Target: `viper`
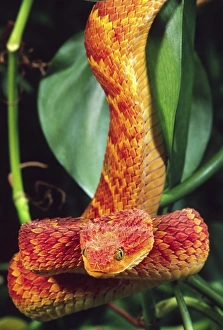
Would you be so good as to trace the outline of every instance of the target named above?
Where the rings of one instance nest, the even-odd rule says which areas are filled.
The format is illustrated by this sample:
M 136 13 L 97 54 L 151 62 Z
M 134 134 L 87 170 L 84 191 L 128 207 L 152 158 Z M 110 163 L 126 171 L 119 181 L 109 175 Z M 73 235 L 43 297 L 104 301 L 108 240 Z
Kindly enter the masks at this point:
M 59 218 L 30 221 L 21 226 L 19 237 L 19 253 L 15 254 L 10 263 L 8 277 L 9 292 L 15 305 L 26 315 L 37 320 L 47 321 L 77 311 L 94 307 L 167 282 L 194 274 L 203 267 L 209 252 L 209 238 L 207 226 L 197 211 L 189 208 L 163 215 L 156 216 L 164 186 L 166 174 L 166 153 L 158 115 L 155 109 L 147 74 L 145 48 L 150 28 L 165 0 L 107 0 L 95 4 L 89 17 L 85 32 L 85 44 L 87 57 L 94 74 L 104 90 L 110 109 L 110 124 L 106 149 L 100 181 L 93 200 L 80 218 Z

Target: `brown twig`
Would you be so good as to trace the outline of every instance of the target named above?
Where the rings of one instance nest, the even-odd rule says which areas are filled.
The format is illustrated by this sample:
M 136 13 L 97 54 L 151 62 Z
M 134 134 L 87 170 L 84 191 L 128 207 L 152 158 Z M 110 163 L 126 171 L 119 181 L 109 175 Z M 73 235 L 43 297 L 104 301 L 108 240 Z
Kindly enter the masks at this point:
M 127 320 L 128 322 L 137 327 L 139 327 L 143 329 L 145 329 L 145 322 L 137 319 L 133 317 L 127 312 L 113 303 L 111 302 L 110 301 L 107 305 L 115 312 Z
M 25 162 L 21 164 L 20 163 L 20 168 L 23 169 L 27 167 L 36 167 L 45 168 L 43 169 L 48 168 L 48 165 L 41 162 L 35 161 L 28 161 L 30 162 Z M 12 173 L 9 173 L 8 176 L 8 181 L 11 187 L 13 186 L 13 180 Z
M 27 199 L 34 205 L 43 211 L 48 211 L 54 201 L 52 193 L 53 190 L 58 192 L 61 196 L 60 200 L 60 204 L 58 207 L 60 210 L 65 203 L 66 197 L 66 193 L 60 188 L 52 184 L 39 180 L 40 181 L 35 182 L 35 190 L 37 197 L 35 198 L 27 194 L 26 195 Z M 44 169 L 48 168 L 48 165 L 41 162 L 35 161 L 29 161 L 31 162 L 26 162 L 19 165 L 23 169 L 29 167 L 39 167 Z M 8 173 L 8 181 L 11 187 L 12 185 L 13 187 L 13 180 L 12 173 Z M 45 187 L 47 188 L 42 197 L 43 198 L 37 198 L 41 195 L 40 190 L 41 187 Z
M 52 190 L 53 190 L 57 191 L 60 195 L 61 196 L 61 200 L 60 204 L 57 208 L 59 211 L 65 203 L 66 199 L 66 193 L 60 188 L 52 184 L 42 181 L 37 181 L 35 184 L 35 190 L 37 195 L 39 196 L 40 194 L 40 187 L 46 187 L 48 188 L 44 194 L 42 199 L 39 201 L 34 201 L 33 198 L 32 198 L 28 196 L 29 200 L 30 198 L 31 203 L 38 207 L 43 211 L 45 211 L 49 210 L 49 209 L 53 203 L 54 199 L 53 201 Z M 41 206 L 46 202 L 44 201 L 48 200 L 48 202 L 47 206 Z

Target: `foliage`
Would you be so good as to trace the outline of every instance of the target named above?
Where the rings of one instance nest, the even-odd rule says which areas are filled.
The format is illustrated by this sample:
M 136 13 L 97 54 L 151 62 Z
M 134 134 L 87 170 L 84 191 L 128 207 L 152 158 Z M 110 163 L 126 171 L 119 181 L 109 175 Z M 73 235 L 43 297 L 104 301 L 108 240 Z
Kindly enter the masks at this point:
M 185 0 L 180 3 L 174 0 L 168 2 L 154 23 L 147 48 L 149 73 L 169 156 L 168 177 L 161 205 L 166 206 L 171 202 L 166 200 L 171 196 L 172 208 L 188 206 L 194 207 L 200 211 L 208 223 L 211 237 L 211 250 L 209 259 L 201 273 L 206 282 L 198 278 L 178 283 L 177 286 L 164 285 L 154 290 L 120 300 L 116 304 L 119 308 L 118 312 L 110 305 L 78 313 L 59 320 L 43 324 L 25 319 L 13 306 L 8 296 L 4 280 L 7 267 L 2 263 L 3 282 L 0 288 L 1 302 L 0 329 L 54 329 L 136 329 L 137 319 L 140 315 L 148 324 L 157 319 L 150 329 L 183 329 L 179 310 L 175 311 L 179 303 L 183 317 L 188 313 L 184 301 L 189 308 L 193 323 L 187 322 L 187 329 L 222 329 L 222 301 L 217 294 L 223 292 L 222 276 L 223 262 L 220 250 L 223 228 L 221 218 L 222 207 L 221 192 L 223 183 L 222 170 L 209 179 L 223 165 L 222 149 L 217 153 L 222 144 L 222 137 L 221 133 L 223 122 L 221 107 L 223 82 L 222 47 L 220 35 L 222 28 L 222 4 L 216 1 L 198 9 L 197 26 L 195 31 L 195 2 Z M 25 207 L 19 214 L 26 222 L 31 210 L 32 218 L 51 216 L 76 215 L 81 213 L 89 200 L 87 196 L 92 197 L 98 182 L 102 164 L 109 119 L 107 108 L 103 92 L 90 72 L 84 52 L 82 31 L 91 5 L 77 4 L 70 1 L 63 5 L 57 1 L 49 1 L 48 4 L 35 4 L 32 9 L 27 31 L 24 36 L 26 42 L 43 58 L 42 63 L 31 58 L 29 67 L 25 61 L 30 55 L 27 49 L 27 45 L 20 47 L 18 53 L 13 49 L 8 58 L 8 80 L 6 81 L 6 69 L 7 61 L 2 47 L 3 60 L 0 68 L 2 92 L 2 98 L 6 98 L 5 94 L 6 84 L 11 91 L 13 85 L 15 89 L 10 100 L 12 118 L 15 120 L 12 135 L 17 131 L 17 114 L 13 113 L 17 99 L 21 99 L 19 106 L 20 130 L 21 146 L 19 150 L 18 140 L 9 152 L 11 156 L 11 171 L 15 165 L 17 177 L 21 174 L 18 165 L 19 161 L 39 160 L 49 164 L 53 170 L 38 170 L 23 174 L 24 189 L 30 195 L 24 194 Z M 0 260 L 4 262 L 9 260 L 12 253 L 16 252 L 17 230 L 16 214 L 9 201 L 11 197 L 5 179 L 9 166 L 6 158 L 2 174 L 4 193 L 2 200 L 1 223 L 5 233 L 4 247 Z M 26 203 L 30 201 L 39 206 L 44 198 L 49 201 L 51 197 L 46 197 L 46 191 L 42 192 L 38 204 L 31 195 L 35 194 L 34 183 L 39 177 L 66 191 L 67 201 L 60 211 L 54 206 L 45 213 Z M 52 61 L 44 79 L 32 69 L 36 65 L 41 71 L 47 61 Z M 4 8 L 7 19 L 14 18 L 19 7 L 19 3 L 12 9 L 9 5 Z M 11 77 L 19 77 L 19 90 L 15 81 L 10 83 L 10 63 L 15 70 Z M 23 182 L 16 187 L 16 180 L 13 184 L 14 198 L 19 190 L 23 190 Z M 52 189 L 51 195 L 57 202 L 58 189 Z M 120 314 L 123 310 L 127 310 L 129 316 L 124 318 Z M 136 324 L 129 324 L 130 316 L 135 320 Z M 81 12 L 83 19 L 75 26 Z M 39 121 L 37 119 L 36 99 L 38 103 Z M 20 61 L 20 66 L 17 73 L 17 55 Z M 1 122 L 5 126 L 6 119 L 2 114 Z M 53 153 L 50 152 L 42 134 L 46 139 Z M 190 196 L 185 195 L 198 187 Z M 83 191 L 73 182 L 74 178 Z M 23 14 L 22 21 L 25 26 L 26 21 Z M 9 210 L 3 205 L 10 203 Z M 18 95 L 22 87 L 24 93 Z M 6 134 L 1 139 L 6 142 Z M 208 178 L 208 182 L 199 187 Z M 43 133 L 39 130 L 40 122 Z M 7 244 L 12 241 L 12 248 Z M 2 13 L 1 19 L 6 23 Z M 26 19 L 30 16 L 27 10 Z M 196 293 L 190 288 L 196 288 Z M 186 298 L 182 299 L 182 293 Z

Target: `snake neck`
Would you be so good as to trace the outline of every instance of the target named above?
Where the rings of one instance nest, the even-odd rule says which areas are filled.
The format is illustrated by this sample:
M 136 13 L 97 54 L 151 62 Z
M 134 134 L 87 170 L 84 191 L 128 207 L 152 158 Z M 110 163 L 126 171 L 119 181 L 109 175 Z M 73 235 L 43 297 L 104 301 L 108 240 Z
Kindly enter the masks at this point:
M 149 31 L 155 17 L 165 0 L 107 0 L 103 2 L 98 2 L 94 7 L 88 21 L 85 33 L 85 45 L 89 62 L 94 74 L 104 90 L 107 98 L 110 110 L 110 124 L 107 144 L 101 177 L 96 193 L 91 203 L 85 212 L 83 216 L 92 217 L 99 216 L 124 209 L 137 208 L 143 209 L 153 216 L 157 212 L 165 180 L 164 144 L 157 114 L 153 106 L 146 68 L 145 47 Z

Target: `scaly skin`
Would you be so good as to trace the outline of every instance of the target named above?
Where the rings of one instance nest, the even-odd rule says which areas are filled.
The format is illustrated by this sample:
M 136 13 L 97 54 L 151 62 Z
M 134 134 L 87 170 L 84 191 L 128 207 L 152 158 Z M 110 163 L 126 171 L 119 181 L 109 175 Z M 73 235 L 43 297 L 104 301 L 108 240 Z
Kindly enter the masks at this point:
M 83 267 L 82 250 L 84 250 L 84 261 L 88 272 L 95 276 L 107 277 L 117 271 L 106 266 L 114 256 L 117 247 L 121 244 L 125 251 L 123 259 L 128 255 L 127 248 L 135 253 L 136 248 L 125 244 L 134 242 L 128 238 L 119 241 L 111 254 L 103 253 L 106 248 L 106 235 L 115 235 L 104 231 L 105 224 L 114 221 L 113 217 L 104 217 L 99 221 L 100 216 L 123 210 L 131 213 L 136 208 L 143 210 L 154 217 L 157 211 L 165 180 L 165 155 L 162 136 L 157 115 L 153 108 L 150 90 L 145 67 L 145 45 L 150 26 L 165 0 L 106 0 L 95 5 L 89 18 L 85 34 L 86 51 L 92 69 L 105 91 L 110 108 L 111 119 L 106 153 L 100 182 L 95 196 L 83 215 L 84 219 L 74 219 L 70 218 L 36 221 L 25 224 L 21 229 L 19 238 L 20 250 L 12 259 L 9 268 L 8 281 L 10 294 L 16 306 L 26 315 L 38 320 L 47 321 L 77 311 L 93 307 L 172 280 L 191 275 L 199 271 L 207 258 L 209 250 L 208 232 L 204 221 L 196 211 L 189 209 L 174 212 L 164 216 L 157 216 L 152 221 L 152 233 L 148 231 L 150 243 L 143 260 L 130 269 L 125 266 L 114 278 L 98 279 L 88 275 Z M 103 243 L 99 247 L 103 258 L 95 263 L 95 250 L 91 240 L 96 238 Z M 120 232 L 120 227 L 115 224 L 114 229 Z M 101 220 L 101 232 L 98 225 Z M 96 222 L 96 230 L 92 227 Z M 134 231 L 129 233 L 135 235 Z
M 106 152 L 100 182 L 95 196 L 83 216 L 90 217 L 95 217 L 124 209 L 140 208 L 148 212 L 152 217 L 156 215 L 165 180 L 165 168 L 164 145 L 157 113 L 153 106 L 145 62 L 145 48 L 148 32 L 155 17 L 165 0 L 109 0 L 101 3 L 97 3 L 89 18 L 85 33 L 85 43 L 88 60 L 97 79 L 104 89 L 110 108 L 110 126 Z
M 125 271 L 115 277 L 107 279 L 97 279 L 86 274 L 66 273 L 49 276 L 41 276 L 34 273 L 25 268 L 21 261 L 19 252 L 16 254 L 11 261 L 9 268 L 8 281 L 10 294 L 16 306 L 26 315 L 37 320 L 46 321 L 68 314 L 100 305 L 119 298 L 150 288 L 155 287 L 165 282 L 188 276 L 198 272 L 202 267 L 208 255 L 209 249 L 209 244 L 207 227 L 203 220 L 197 212 L 191 209 L 186 209 L 161 216 L 157 216 L 153 221 L 153 226 L 154 244 L 152 249 L 144 259 L 137 265 L 133 269 Z M 61 242 L 65 242 L 67 239 L 66 231 L 64 229 L 64 236 L 60 234 Z M 55 228 L 55 236 L 63 231 L 59 228 Z M 33 229 L 40 222 L 34 221 Z M 81 273 L 83 262 L 79 269 Z M 29 226 L 28 222 L 25 226 Z M 66 261 L 66 254 L 64 258 Z

